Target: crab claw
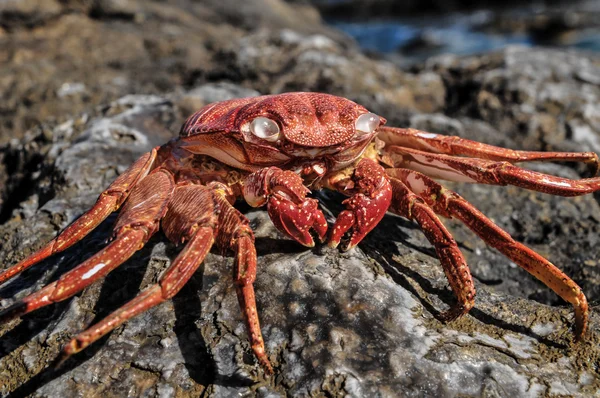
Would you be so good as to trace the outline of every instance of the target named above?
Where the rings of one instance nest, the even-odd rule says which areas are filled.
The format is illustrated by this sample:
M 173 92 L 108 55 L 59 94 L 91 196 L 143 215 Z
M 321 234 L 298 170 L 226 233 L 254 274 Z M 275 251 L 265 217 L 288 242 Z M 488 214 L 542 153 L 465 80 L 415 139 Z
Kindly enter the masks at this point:
M 346 233 L 350 233 L 349 240 L 342 245 L 343 252 L 349 250 L 358 244 L 382 219 L 390 206 L 392 195 L 391 186 L 384 170 L 380 165 L 365 157 L 357 166 L 351 179 L 353 188 L 354 194 L 343 202 L 346 209 L 339 214 L 334 225 L 329 242 L 330 247 L 337 247 Z
M 266 202 L 269 216 L 278 230 L 305 246 L 314 247 L 314 241 L 311 233 L 312 229 L 322 243 L 325 239 L 327 232 L 327 221 L 318 206 L 318 200 L 305 197 L 310 192 L 304 185 L 302 178 L 298 175 L 290 171 L 284 171 L 276 167 L 267 167 L 249 175 L 245 183 L 243 192 L 245 200 L 253 207 L 261 206 Z
M 327 223 L 323 213 L 318 209 L 318 200 L 307 198 L 301 204 L 297 205 L 285 197 L 275 194 L 269 198 L 267 207 L 270 218 L 278 230 L 305 246 L 310 247 L 314 247 L 314 241 L 309 231 L 312 228 L 316 233 L 321 242 L 325 240 L 327 229 Z

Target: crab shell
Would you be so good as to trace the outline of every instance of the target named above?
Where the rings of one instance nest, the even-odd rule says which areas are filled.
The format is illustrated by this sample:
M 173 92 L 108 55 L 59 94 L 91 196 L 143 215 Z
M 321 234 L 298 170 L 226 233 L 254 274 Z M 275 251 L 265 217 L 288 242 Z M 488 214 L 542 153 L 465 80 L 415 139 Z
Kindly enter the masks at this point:
M 356 121 L 362 115 L 370 113 L 367 109 L 351 100 L 331 95 L 305 92 L 234 99 L 205 106 L 189 118 L 182 127 L 180 133 L 180 146 L 190 152 L 210 156 L 232 167 L 249 171 L 255 171 L 266 166 L 315 163 L 321 164 L 329 171 L 335 171 L 347 166 L 359 158 L 367 146 L 377 134 L 377 129 L 371 132 L 356 131 Z M 250 122 L 259 117 L 267 118 L 277 123 L 281 132 L 280 138 L 275 143 L 259 138 L 250 131 Z M 387 121 L 383 118 L 378 116 L 380 126 Z

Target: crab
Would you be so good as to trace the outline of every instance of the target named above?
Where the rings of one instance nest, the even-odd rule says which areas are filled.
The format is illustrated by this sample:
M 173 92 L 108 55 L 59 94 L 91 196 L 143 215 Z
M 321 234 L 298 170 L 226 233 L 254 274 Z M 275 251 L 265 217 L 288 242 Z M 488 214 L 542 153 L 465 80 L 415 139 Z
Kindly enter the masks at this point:
M 525 161 L 566 161 L 587 163 L 595 176 L 599 167 L 599 159 L 596 153 L 538 152 L 505 149 L 453 136 L 445 136 L 408 128 L 386 127 L 384 118 L 345 98 L 319 93 L 288 93 L 230 100 L 207 105 L 188 118 L 181 128 L 179 137 L 143 155 L 102 193 L 93 207 L 42 248 L 0 274 L 0 284 L 53 254 L 63 251 L 82 239 L 112 213 L 120 209 L 112 241 L 103 249 L 55 281 L 16 302 L 0 312 L 0 320 L 7 321 L 72 296 L 106 275 L 133 255 L 161 228 L 168 239 L 184 247 L 155 284 L 93 326 L 75 336 L 62 350 L 65 357 L 77 353 L 131 318 L 174 296 L 193 275 L 213 245 L 234 250 L 234 282 L 254 355 L 267 374 L 273 373 L 261 333 L 253 283 L 256 277 L 257 261 L 253 232 L 246 217 L 233 206 L 241 198 L 254 207 L 266 205 L 270 218 L 278 230 L 304 246 L 313 247 L 316 241 L 346 250 L 353 248 L 377 225 L 388 211 L 416 222 L 434 247 L 457 301 L 440 315 L 441 320 L 450 321 L 466 314 L 475 304 L 475 290 L 472 276 L 458 245 L 438 216 L 458 219 L 485 241 L 537 278 L 575 308 L 575 339 L 583 339 L 588 326 L 588 303 L 580 287 L 548 260 L 517 241 L 455 192 L 443 187 L 435 179 L 474 183 L 515 186 L 555 195 L 574 196 L 600 191 L 600 177 L 571 180 L 532 171 L 513 165 Z M 349 196 L 330 230 L 317 200 L 307 195 L 317 189 L 331 189 Z

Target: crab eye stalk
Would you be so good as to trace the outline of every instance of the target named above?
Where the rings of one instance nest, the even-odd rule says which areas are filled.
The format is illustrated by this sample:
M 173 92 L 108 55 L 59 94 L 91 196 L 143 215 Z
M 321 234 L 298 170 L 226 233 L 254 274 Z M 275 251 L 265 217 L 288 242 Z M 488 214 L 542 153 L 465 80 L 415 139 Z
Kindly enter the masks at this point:
M 278 140 L 280 136 L 280 129 L 277 123 L 270 119 L 263 117 L 257 117 L 251 122 L 250 126 L 250 130 L 253 134 L 259 138 L 272 142 L 274 142 Z
M 355 121 L 355 126 L 357 133 L 361 134 L 370 134 L 374 132 L 379 126 L 380 122 L 380 117 L 373 113 L 365 113 L 357 118 L 356 123 Z

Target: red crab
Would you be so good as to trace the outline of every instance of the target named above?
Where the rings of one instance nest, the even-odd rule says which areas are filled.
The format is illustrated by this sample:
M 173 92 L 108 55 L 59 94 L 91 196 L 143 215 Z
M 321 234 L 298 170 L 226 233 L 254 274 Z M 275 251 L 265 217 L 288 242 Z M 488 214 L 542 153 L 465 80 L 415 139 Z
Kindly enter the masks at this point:
M 484 240 L 544 283 L 575 308 L 575 338 L 584 337 L 588 322 L 588 306 L 586 298 L 577 284 L 542 256 L 518 242 L 456 193 L 442 187 L 434 178 L 464 182 L 516 186 L 556 195 L 577 196 L 600 190 L 600 177 L 572 180 L 534 172 L 512 165 L 524 161 L 571 161 L 588 163 L 597 173 L 600 160 L 595 153 L 528 152 L 500 148 L 456 137 L 439 135 L 411 129 L 384 127 L 385 120 L 348 99 L 320 93 L 289 93 L 285 94 L 231 100 L 208 105 L 191 116 L 182 127 L 178 138 L 143 155 L 101 194 L 96 204 L 42 249 L 0 274 L 1 283 L 53 254 L 64 250 L 83 238 L 113 212 L 121 208 L 114 230 L 114 238 L 108 246 L 54 282 L 3 310 L 0 319 L 5 321 L 70 297 L 109 273 L 140 249 L 160 227 L 173 243 L 184 243 L 183 249 L 156 284 L 141 292 L 138 296 L 97 324 L 73 338 L 64 349 L 65 356 L 80 351 L 128 319 L 174 296 L 190 278 L 215 243 L 235 251 L 234 273 L 237 292 L 254 354 L 267 373 L 272 373 L 261 334 L 253 287 L 257 263 L 253 233 L 246 218 L 232 205 L 240 197 L 253 206 L 266 205 L 271 220 L 281 232 L 306 246 L 314 246 L 314 237 L 323 242 L 329 228 L 316 200 L 307 196 L 311 189 L 332 189 L 349 196 L 329 235 L 329 245 L 347 250 L 357 245 L 379 222 L 387 211 L 415 220 L 434 246 L 457 301 L 442 317 L 449 321 L 467 313 L 474 305 L 475 289 L 469 269 L 455 241 L 437 216 L 459 219 Z

